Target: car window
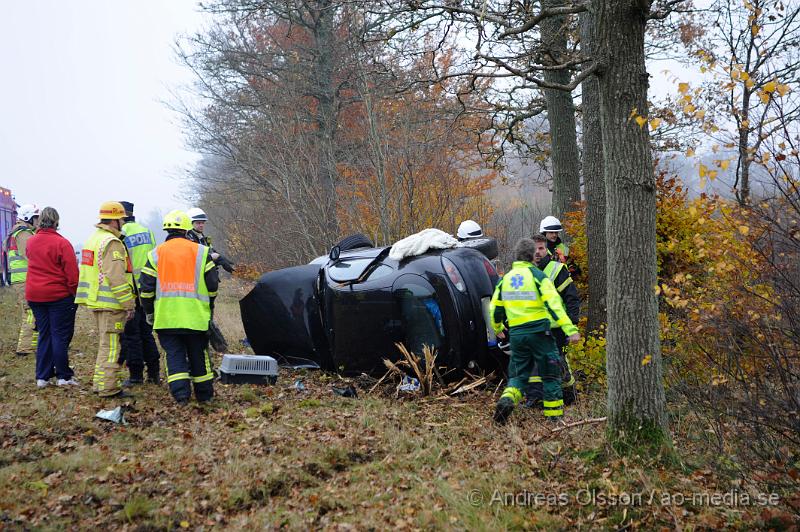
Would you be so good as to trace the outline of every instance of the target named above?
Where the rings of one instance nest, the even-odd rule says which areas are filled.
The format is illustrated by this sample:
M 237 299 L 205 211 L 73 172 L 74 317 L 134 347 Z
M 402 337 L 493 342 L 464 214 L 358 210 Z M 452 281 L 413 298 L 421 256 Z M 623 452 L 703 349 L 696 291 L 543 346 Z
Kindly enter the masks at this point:
M 363 273 L 369 265 L 373 262 L 374 258 L 355 258 L 357 259 L 342 260 L 334 264 L 328 268 L 328 275 L 332 280 L 340 282 L 352 281 L 358 279 Z
M 384 264 L 380 264 L 369 274 L 366 280 L 371 281 L 384 277 L 392 273 L 395 270 L 389 266 Z
M 432 286 L 419 276 L 405 276 L 393 288 L 395 299 L 399 303 L 400 313 L 404 328 L 405 344 L 412 352 L 422 353 L 423 344 L 441 348 L 445 335 L 442 312 L 438 299 Z

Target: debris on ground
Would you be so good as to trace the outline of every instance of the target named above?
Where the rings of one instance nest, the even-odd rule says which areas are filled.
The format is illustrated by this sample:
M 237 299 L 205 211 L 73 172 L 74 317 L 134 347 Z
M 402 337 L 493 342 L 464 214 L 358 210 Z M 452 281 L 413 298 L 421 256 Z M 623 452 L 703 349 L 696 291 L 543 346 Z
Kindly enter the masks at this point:
M 96 417 L 102 419 L 110 421 L 117 424 L 127 425 L 127 421 L 124 418 L 123 409 L 121 405 L 112 410 L 101 410 L 97 412 Z

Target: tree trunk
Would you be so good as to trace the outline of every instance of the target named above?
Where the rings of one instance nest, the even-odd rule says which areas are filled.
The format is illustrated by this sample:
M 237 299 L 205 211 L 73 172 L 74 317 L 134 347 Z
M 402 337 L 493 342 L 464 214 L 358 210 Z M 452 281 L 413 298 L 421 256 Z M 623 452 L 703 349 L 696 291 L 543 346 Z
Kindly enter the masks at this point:
M 580 160 L 576 136 L 575 109 L 571 93 L 559 90 L 545 89 L 544 93 L 546 101 L 551 143 L 551 159 L 553 170 L 553 190 L 552 213 L 561 220 L 566 212 L 574 210 L 576 202 L 581 201 L 580 176 Z M 566 17 L 548 17 L 541 22 L 541 30 L 544 64 L 558 64 L 565 61 L 567 41 L 566 26 Z M 564 70 L 544 70 L 544 79 L 549 82 L 565 84 L 570 83 L 570 73 Z M 543 0 L 543 8 L 559 7 L 564 5 L 563 0 Z
M 740 111 L 738 135 L 739 135 L 737 169 L 736 169 L 739 188 L 734 185 L 734 191 L 738 201 L 741 206 L 745 206 L 749 203 L 750 189 L 750 170 L 751 156 L 749 148 L 749 131 L 750 103 L 751 93 L 746 87 L 743 91 L 742 100 Z
M 649 2 L 645 0 L 594 0 L 596 44 L 598 55 L 605 68 L 599 78 L 607 209 L 606 219 L 607 235 L 608 325 L 607 346 L 608 410 L 610 435 L 618 442 L 620 436 L 637 441 L 661 443 L 665 437 L 667 424 L 660 347 L 657 297 L 655 293 L 657 267 L 656 256 L 656 185 L 648 130 L 638 125 L 630 116 L 634 108 L 639 115 L 647 116 L 648 74 L 645 67 L 644 38 Z
M 332 244 L 338 236 L 338 227 L 336 211 L 337 199 L 336 187 L 337 181 L 336 159 L 334 147 L 334 138 L 337 127 L 336 94 L 334 85 L 333 70 L 335 40 L 333 32 L 334 18 L 334 10 L 331 0 L 320 0 L 316 5 L 314 36 L 315 40 L 314 71 L 312 75 L 315 95 L 318 101 L 316 116 L 318 131 L 318 167 L 319 185 L 322 191 L 325 236 L 328 242 Z
M 587 332 L 598 331 L 606 321 L 607 258 L 606 251 L 606 195 L 603 164 L 602 131 L 600 115 L 600 89 L 597 77 L 591 75 L 582 82 L 582 142 L 583 146 L 582 173 L 587 204 L 586 211 L 586 221 L 588 276 L 588 311 Z M 580 27 L 582 56 L 593 57 L 595 53 L 592 31 L 592 12 L 581 14 Z

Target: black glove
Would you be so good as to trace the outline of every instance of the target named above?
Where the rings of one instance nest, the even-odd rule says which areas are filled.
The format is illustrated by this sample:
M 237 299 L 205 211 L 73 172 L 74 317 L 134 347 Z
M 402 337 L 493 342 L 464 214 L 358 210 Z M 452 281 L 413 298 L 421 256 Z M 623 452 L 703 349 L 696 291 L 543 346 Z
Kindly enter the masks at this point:
M 235 271 L 234 266 L 234 264 L 229 261 L 226 257 L 222 256 L 220 256 L 217 261 L 220 266 L 226 271 L 229 273 L 233 273 Z

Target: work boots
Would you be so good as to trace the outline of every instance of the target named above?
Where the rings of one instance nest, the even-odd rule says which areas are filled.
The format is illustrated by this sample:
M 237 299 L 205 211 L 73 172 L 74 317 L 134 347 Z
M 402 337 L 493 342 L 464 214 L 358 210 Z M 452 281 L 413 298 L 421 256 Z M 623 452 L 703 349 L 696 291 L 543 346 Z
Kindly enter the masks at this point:
M 494 422 L 501 425 L 505 425 L 515 407 L 513 400 L 509 397 L 501 397 L 497 404 L 493 417 Z
M 149 368 L 147 374 L 147 383 L 150 384 L 154 384 L 158 385 L 161 383 L 158 368 L 155 369 L 157 370 L 153 371 L 152 372 Z

